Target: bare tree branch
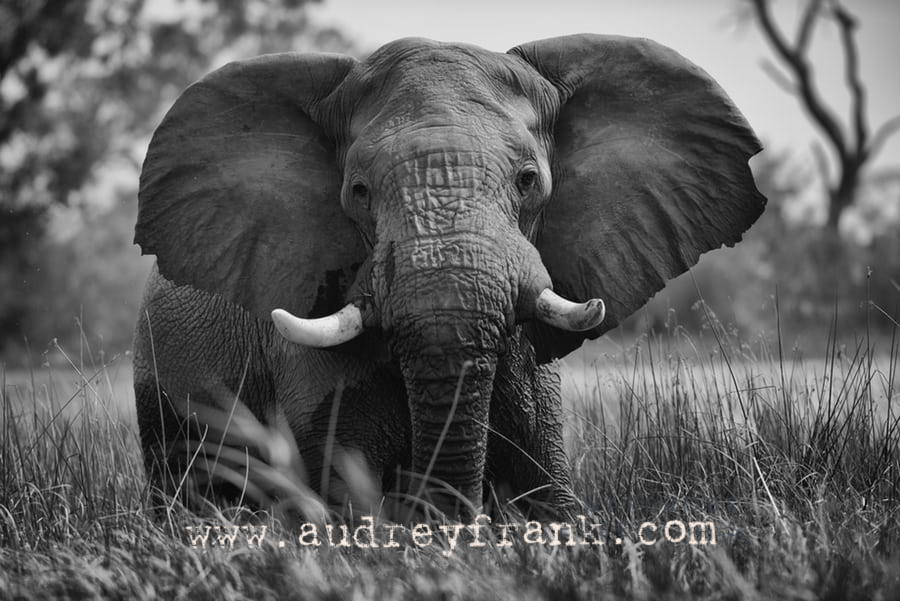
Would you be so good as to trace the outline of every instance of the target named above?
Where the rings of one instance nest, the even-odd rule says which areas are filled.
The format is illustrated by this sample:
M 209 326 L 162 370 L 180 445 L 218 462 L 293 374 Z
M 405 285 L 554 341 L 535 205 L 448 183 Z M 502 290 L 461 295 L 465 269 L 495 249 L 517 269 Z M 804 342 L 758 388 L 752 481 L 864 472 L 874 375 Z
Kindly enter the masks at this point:
M 859 61 L 855 35 L 857 20 L 837 0 L 833 0 L 832 10 L 838 22 L 845 56 L 845 74 L 847 83 L 851 93 L 852 115 L 856 141 L 856 154 L 864 159 L 867 150 L 866 146 L 868 135 L 866 112 L 866 92 L 859 75 Z
M 814 24 L 821 8 L 822 0 L 809 0 L 806 10 L 800 22 L 795 45 L 795 53 L 802 55 L 806 53 L 809 43 Z
M 760 25 L 764 34 L 778 54 L 796 76 L 799 92 L 805 107 L 815 122 L 832 143 L 843 162 L 848 153 L 846 141 L 838 121 L 824 104 L 813 80 L 812 68 L 807 59 L 803 45 L 808 43 L 813 20 L 818 11 L 821 0 L 810 0 L 800 28 L 800 47 L 791 47 L 772 19 L 769 0 L 750 0 L 755 7 Z
M 818 170 L 823 181 L 827 187 L 830 187 L 831 177 L 832 179 L 831 172 L 826 151 L 821 143 L 816 141 L 812 145 L 813 154 Z
M 879 186 L 885 186 L 900 183 L 900 168 L 894 167 L 886 167 L 871 171 L 867 179 L 872 185 Z
M 806 66 L 788 45 L 787 41 L 775 25 L 770 14 L 768 0 L 750 0 L 756 9 L 756 14 L 764 33 L 772 44 L 779 55 L 788 64 L 796 71 L 804 71 Z
M 773 81 L 777 85 L 785 91 L 792 94 L 797 94 L 797 88 L 793 81 L 786 75 L 771 61 L 767 59 L 763 59 L 761 62 L 761 67 L 763 70 Z
M 858 25 L 856 17 L 845 8 L 840 0 L 805 0 L 793 43 L 787 38 L 774 21 L 771 11 L 772 0 L 745 0 L 745 5 L 753 8 L 761 32 L 772 48 L 783 69 L 768 61 L 763 61 L 762 68 L 781 88 L 797 96 L 813 122 L 823 134 L 826 145 L 816 144 L 812 148 L 817 167 L 828 189 L 828 227 L 836 229 L 843 210 L 854 203 L 867 161 L 881 149 L 887 138 L 900 131 L 900 116 L 891 119 L 878 128 L 871 137 L 867 116 L 867 93 L 860 74 L 860 60 L 856 37 Z M 832 107 L 826 104 L 814 80 L 813 69 L 808 53 L 816 23 L 825 18 L 832 18 L 838 30 L 844 61 L 844 78 L 850 97 L 850 116 L 846 130 L 834 113 Z M 836 156 L 836 162 L 832 163 L 826 150 L 832 150 Z
M 871 157 L 877 154 L 888 138 L 895 133 L 900 130 L 900 114 L 883 123 L 875 132 L 868 146 L 868 156 Z

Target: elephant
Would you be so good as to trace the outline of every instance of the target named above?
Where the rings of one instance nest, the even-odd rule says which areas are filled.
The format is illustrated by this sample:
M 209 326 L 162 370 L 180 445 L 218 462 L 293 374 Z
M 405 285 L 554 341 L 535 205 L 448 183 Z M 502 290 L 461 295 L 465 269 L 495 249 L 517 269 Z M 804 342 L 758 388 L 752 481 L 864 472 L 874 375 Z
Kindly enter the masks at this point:
M 763 148 L 742 114 L 709 74 L 671 49 L 647 39 L 611 35 L 579 34 L 533 41 L 499 54 L 473 45 L 408 38 L 386 44 L 363 60 L 339 54 L 277 53 L 229 63 L 185 89 L 154 132 L 141 173 L 134 243 L 157 261 L 147 283 L 136 329 L 133 367 L 138 423 L 146 470 L 155 490 L 173 492 L 189 473 L 184 440 L 206 433 L 220 449 L 246 453 L 266 430 L 247 432 L 243 444 L 200 420 L 186 428 L 189 403 L 222 407 L 222 398 L 237 398 L 260 423 L 287 433 L 303 461 L 306 479 L 317 494 L 337 447 L 358 456 L 381 491 L 400 490 L 459 520 L 479 514 L 497 494 L 530 512 L 577 510 L 563 438 L 563 413 L 557 360 L 616 326 L 708 251 L 736 244 L 763 211 L 767 200 L 756 188 L 748 160 Z

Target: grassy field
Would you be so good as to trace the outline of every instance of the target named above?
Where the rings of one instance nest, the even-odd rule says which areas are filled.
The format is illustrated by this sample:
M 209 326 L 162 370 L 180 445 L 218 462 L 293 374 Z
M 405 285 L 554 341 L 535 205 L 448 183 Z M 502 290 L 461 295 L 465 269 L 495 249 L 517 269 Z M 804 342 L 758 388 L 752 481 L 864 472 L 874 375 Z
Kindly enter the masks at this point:
M 299 545 L 300 525 L 242 511 L 200 517 L 174 505 L 161 514 L 151 512 L 137 444 L 127 358 L 94 363 L 79 356 L 67 369 L 36 368 L 30 372 L 0 373 L 0 599 L 112 598 L 135 599 L 559 599 L 897 599 L 900 589 L 900 341 L 896 324 L 875 343 L 869 340 L 811 350 L 809 360 L 778 344 L 746 343 L 717 325 L 697 339 L 676 331 L 623 346 L 600 346 L 566 364 L 567 436 L 576 496 L 583 501 L 586 524 L 600 524 L 593 537 L 569 538 L 549 524 L 533 524 L 528 538 L 522 517 L 508 511 L 505 521 L 521 526 L 507 542 L 499 528 L 481 530 L 486 546 L 470 546 L 471 537 L 451 548 L 449 536 L 434 536 L 432 545 L 418 547 L 409 536 L 398 547 L 386 548 L 384 530 L 378 530 L 379 548 L 331 548 L 323 534 L 319 548 Z M 710 536 L 700 541 L 689 522 L 700 522 Z M 193 537 L 216 525 L 205 545 Z

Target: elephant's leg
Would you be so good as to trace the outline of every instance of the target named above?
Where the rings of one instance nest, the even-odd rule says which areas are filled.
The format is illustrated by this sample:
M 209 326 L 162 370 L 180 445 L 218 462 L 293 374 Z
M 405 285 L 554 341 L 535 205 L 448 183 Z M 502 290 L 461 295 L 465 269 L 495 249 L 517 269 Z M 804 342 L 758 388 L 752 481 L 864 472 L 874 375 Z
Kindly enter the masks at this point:
M 512 347 L 503 360 L 502 369 L 498 369 L 491 409 L 491 431 L 488 450 L 489 479 L 509 498 L 525 495 L 520 505 L 531 509 L 542 516 L 558 516 L 577 509 L 577 502 L 572 493 L 570 471 L 564 447 L 559 374 L 553 365 L 536 366 L 532 349 L 526 344 Z
M 178 466 L 177 458 L 170 456 L 167 441 L 172 439 L 182 426 L 181 422 L 170 406 L 168 394 L 159 382 L 153 364 L 152 350 L 137 343 L 133 360 L 134 388 L 136 403 L 136 415 L 144 461 L 145 471 L 151 488 L 153 505 L 159 504 L 162 500 L 160 492 L 170 495 L 175 491 L 177 483 L 177 474 L 184 470 L 184 465 Z
M 154 492 L 154 504 L 164 499 L 157 492 L 178 496 L 186 504 L 193 505 L 194 480 L 183 478 L 191 465 L 203 472 L 204 453 L 196 453 L 196 441 L 212 441 L 204 426 L 190 416 L 204 407 L 228 407 L 237 396 L 259 418 L 274 401 L 274 392 L 261 349 L 262 338 L 256 321 L 240 309 L 220 299 L 187 287 L 177 287 L 163 278 L 154 269 L 148 282 L 136 328 L 134 348 L 134 380 L 137 419 L 148 479 Z M 222 489 L 203 492 L 229 497 L 235 496 Z M 195 442 L 193 447 L 187 444 L 188 440 Z
M 535 368 L 533 384 L 534 403 L 536 410 L 536 425 L 534 443 L 534 453 L 544 469 L 538 477 L 538 482 L 550 484 L 546 498 L 556 513 L 576 511 L 579 506 L 572 489 L 569 459 L 565 452 L 563 415 L 560 376 L 556 366 L 544 365 Z
M 180 415 L 185 409 L 177 410 L 175 403 L 187 404 L 184 398 L 168 392 L 152 370 L 152 363 L 146 363 L 142 356 L 136 352 L 134 363 L 135 379 L 134 383 L 137 408 L 137 421 L 139 429 L 145 469 L 151 493 L 150 500 L 153 507 L 162 507 L 175 497 L 186 506 L 198 509 L 203 505 L 201 499 L 212 497 L 230 501 L 239 498 L 239 491 L 218 487 L 213 489 L 201 488 L 194 479 L 184 477 L 197 461 L 206 461 L 206 458 L 196 453 L 185 443 L 189 440 L 199 441 L 204 437 L 194 423 Z M 191 403 L 200 403 L 211 406 L 216 400 L 201 391 L 190 396 Z
M 165 343 L 158 349 L 152 346 L 147 331 L 146 316 L 142 315 L 139 321 L 133 361 L 134 385 L 137 421 L 146 475 L 150 486 L 150 502 L 153 507 L 161 507 L 169 503 L 171 498 L 177 496 L 186 506 L 196 506 L 199 501 L 200 493 L 194 487 L 192 482 L 184 478 L 191 463 L 191 455 L 182 443 L 191 438 L 189 424 L 183 416 L 185 409 L 176 407 L 176 403 L 186 404 L 185 398 L 178 394 L 177 388 L 168 389 L 165 376 L 160 374 L 159 360 L 165 368 L 167 361 L 158 357 L 158 353 L 165 353 Z M 202 395 L 198 393 L 190 396 L 192 400 L 202 400 Z M 195 431 L 193 438 L 198 438 Z

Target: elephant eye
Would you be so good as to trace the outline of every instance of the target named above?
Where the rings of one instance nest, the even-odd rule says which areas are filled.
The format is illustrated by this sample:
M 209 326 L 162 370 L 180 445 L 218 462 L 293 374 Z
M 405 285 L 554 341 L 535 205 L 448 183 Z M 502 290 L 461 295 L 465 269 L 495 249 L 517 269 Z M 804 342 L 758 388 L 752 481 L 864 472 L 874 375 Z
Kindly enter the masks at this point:
M 353 195 L 358 199 L 363 199 L 367 197 L 369 192 L 367 187 L 363 184 L 359 183 L 355 183 L 351 188 Z
M 531 168 L 528 168 L 519 173 L 516 182 L 517 187 L 520 193 L 524 195 L 531 191 L 536 186 L 538 178 L 537 171 Z
M 367 186 L 358 182 L 351 186 L 351 190 L 353 201 L 357 206 L 369 211 L 371 208 L 371 199 Z

